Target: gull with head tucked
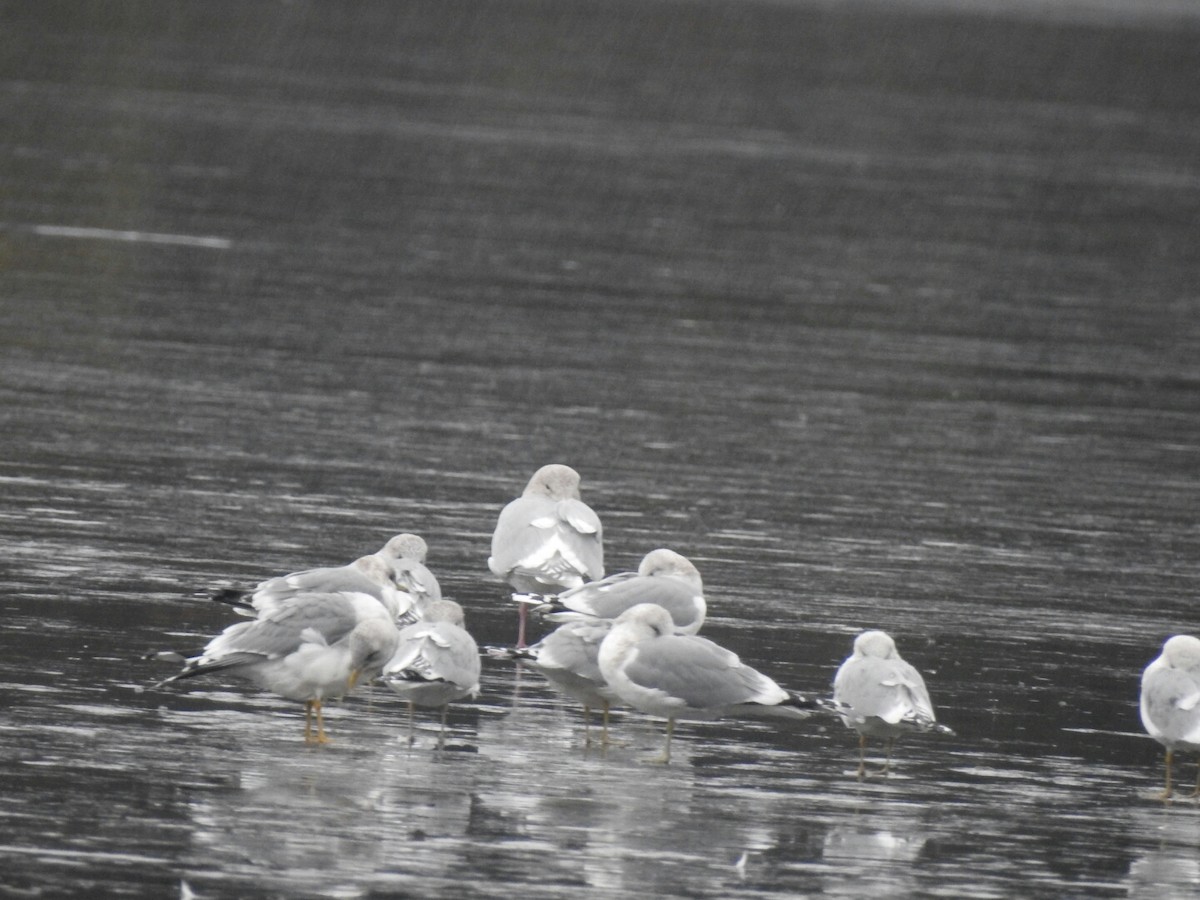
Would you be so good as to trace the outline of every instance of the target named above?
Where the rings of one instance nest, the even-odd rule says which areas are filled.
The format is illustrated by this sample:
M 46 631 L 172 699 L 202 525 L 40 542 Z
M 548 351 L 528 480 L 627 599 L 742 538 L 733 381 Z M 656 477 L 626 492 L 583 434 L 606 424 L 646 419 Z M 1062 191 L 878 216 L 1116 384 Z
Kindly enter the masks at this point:
M 1159 799 L 1168 800 L 1172 793 L 1172 764 L 1175 751 L 1200 752 L 1200 639 L 1190 635 L 1175 635 L 1165 641 L 1162 653 L 1145 668 L 1141 679 L 1140 714 L 1146 732 L 1165 747 L 1166 786 Z M 1198 773 L 1196 788 L 1191 797 L 1200 796 L 1200 773 Z
M 737 655 L 705 638 L 677 633 L 671 615 L 660 606 L 643 602 L 620 614 L 599 648 L 598 665 L 608 685 L 621 700 L 642 712 L 667 719 L 666 742 L 659 762 L 668 762 L 675 720 L 710 720 L 728 716 L 806 719 L 818 708 L 814 700 L 786 691 L 768 677 L 741 662 Z
M 835 675 L 832 708 L 842 719 L 845 725 L 859 733 L 860 758 L 857 776 L 861 780 L 865 773 L 865 749 L 868 736 L 887 740 L 887 756 L 882 772 L 885 776 L 889 768 L 891 751 L 895 738 L 904 733 L 934 731 L 950 735 L 954 732 L 937 721 L 923 677 L 916 669 L 900 657 L 893 639 L 884 632 L 875 630 L 859 633 L 854 642 L 852 655 L 843 662 Z
M 439 742 L 444 738 L 448 703 L 478 694 L 481 669 L 479 651 L 475 641 L 463 626 L 464 618 L 462 607 L 454 601 L 442 599 L 430 603 L 424 610 L 422 620 L 401 629 L 395 654 L 383 667 L 381 680 L 409 704 L 410 744 L 413 739 L 413 715 L 415 706 L 442 708 Z
M 685 557 L 670 549 L 660 548 L 651 551 L 642 559 L 636 572 L 617 573 L 560 593 L 553 600 L 554 608 L 562 607 L 567 612 L 553 612 L 545 617 L 551 621 L 560 622 L 576 620 L 582 617 L 614 619 L 627 609 L 640 603 L 652 603 L 665 608 L 670 614 L 679 633 L 696 634 L 703 624 L 707 612 L 701 576 L 695 565 Z
M 532 476 L 522 495 L 506 505 L 501 511 L 492 538 L 488 568 L 517 591 L 513 598 L 519 605 L 518 647 L 525 647 L 527 604 L 540 601 L 542 596 L 574 588 L 603 576 L 603 538 L 600 518 L 580 497 L 580 475 L 566 465 L 551 464 L 542 467 Z

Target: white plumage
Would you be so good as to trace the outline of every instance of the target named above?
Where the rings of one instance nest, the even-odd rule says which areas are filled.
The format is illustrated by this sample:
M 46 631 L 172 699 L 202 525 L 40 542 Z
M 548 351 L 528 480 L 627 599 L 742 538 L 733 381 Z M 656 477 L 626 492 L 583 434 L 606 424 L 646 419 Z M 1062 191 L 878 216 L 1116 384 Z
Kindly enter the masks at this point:
M 833 701 L 834 708 L 847 727 L 854 729 L 860 736 L 859 779 L 865 774 L 865 747 L 868 736 L 887 739 L 888 756 L 883 769 L 885 775 L 889 767 L 891 746 L 895 738 L 906 732 L 938 731 L 952 733 L 947 727 L 938 724 L 924 680 L 920 673 L 900 656 L 891 637 L 883 631 L 865 631 L 855 638 L 852 655 L 842 663 L 835 675 Z
M 1172 764 L 1174 751 L 1200 752 L 1200 639 L 1189 635 L 1177 635 L 1169 638 L 1164 644 L 1162 653 L 1145 668 L 1141 679 L 1140 712 L 1142 723 L 1149 734 L 1166 748 L 1166 783 L 1162 798 L 1170 798 L 1172 790 Z M 1200 773 L 1194 795 L 1200 795 Z

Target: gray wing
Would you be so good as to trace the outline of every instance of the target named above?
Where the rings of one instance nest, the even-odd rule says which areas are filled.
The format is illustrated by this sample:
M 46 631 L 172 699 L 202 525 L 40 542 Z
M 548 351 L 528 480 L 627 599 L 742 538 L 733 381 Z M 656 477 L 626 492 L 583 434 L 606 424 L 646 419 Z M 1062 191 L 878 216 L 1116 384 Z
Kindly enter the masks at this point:
M 492 553 L 487 564 L 493 573 L 511 581 L 515 573 L 549 588 L 557 589 L 603 575 L 603 553 L 598 519 L 585 504 L 574 500 L 555 501 L 543 496 L 530 495 L 515 499 L 502 510 L 492 540 Z M 579 527 L 592 528 L 594 523 L 596 530 L 579 531 Z
M 465 689 L 477 687 L 481 670 L 478 647 L 470 634 L 460 627 L 449 622 L 416 623 L 401 630 L 399 648 L 392 660 L 384 668 L 384 677 L 406 674 L 415 674 L 427 681 L 446 681 Z
M 670 635 L 650 641 L 634 650 L 623 671 L 629 679 L 646 690 L 655 690 L 683 701 L 692 709 L 710 709 L 764 701 L 767 692 L 772 688 L 781 692 L 777 685 L 757 671 L 741 663 L 737 655 L 703 638 L 683 635 Z
M 182 671 L 162 681 L 159 685 L 212 672 L 252 665 L 286 656 L 306 643 L 332 644 L 348 635 L 358 621 L 353 603 L 344 596 L 337 594 L 309 594 L 287 599 L 267 615 L 230 626 L 210 641 L 198 656 L 186 660 Z
M 1143 678 L 1141 692 L 1141 708 L 1148 731 L 1152 724 L 1166 741 L 1194 743 L 1200 742 L 1200 683 L 1187 671 L 1163 666 L 1152 671 L 1148 670 Z
M 928 691 L 922 675 L 911 665 L 903 660 L 891 660 L 896 666 L 889 681 L 905 691 L 911 710 L 911 716 L 920 721 L 934 722 L 936 718 Z
M 503 508 L 493 535 L 489 566 L 495 574 L 504 577 L 530 558 L 541 546 L 543 539 L 543 530 L 530 523 L 552 512 L 554 502 L 544 497 L 530 496 L 515 499 Z
M 255 588 L 250 601 L 260 615 L 267 614 L 279 607 L 282 602 L 290 598 L 307 593 L 327 593 L 343 591 L 351 591 L 368 594 L 382 600 L 382 587 L 352 564 L 347 566 L 317 568 L 270 579 L 261 583 Z
M 597 662 L 600 643 L 611 629 L 612 623 L 604 619 L 594 622 L 568 622 L 549 634 L 531 649 L 537 656 L 535 666 L 540 669 L 548 669 L 564 671 L 600 684 L 605 684 Z
M 283 602 L 273 611 L 252 621 L 232 626 L 211 641 L 201 656 L 214 658 L 232 653 L 252 654 L 265 658 L 277 658 L 293 651 L 303 643 L 319 640 L 329 644 L 339 641 L 351 632 L 359 620 L 353 605 L 345 596 L 335 593 L 300 594 Z
M 573 499 L 560 500 L 556 510 L 560 521 L 567 526 L 568 534 L 573 536 L 573 545 L 583 564 L 580 574 L 590 581 L 603 576 L 604 570 L 603 560 L 602 525 L 597 514 L 581 500 Z
M 557 596 L 557 601 L 569 609 L 608 619 L 614 619 L 626 610 L 640 603 L 653 603 L 663 607 L 670 613 L 677 628 L 687 629 L 696 624 L 703 607 L 703 597 L 690 585 L 680 579 L 668 576 L 643 576 L 636 573 L 622 573 L 595 582 L 591 582 Z
M 870 657 L 848 659 L 839 669 L 834 682 L 834 701 L 850 708 L 858 718 L 876 717 L 891 724 L 903 722 L 934 721 L 934 715 L 923 680 L 913 667 L 902 660 L 890 660 Z

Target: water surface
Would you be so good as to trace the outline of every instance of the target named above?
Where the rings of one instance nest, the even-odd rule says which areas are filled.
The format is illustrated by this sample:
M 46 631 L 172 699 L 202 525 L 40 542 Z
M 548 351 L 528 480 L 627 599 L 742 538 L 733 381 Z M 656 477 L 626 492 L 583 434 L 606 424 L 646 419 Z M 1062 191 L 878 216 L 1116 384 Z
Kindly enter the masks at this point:
M 0 538 L 5 630 L 0 841 L 5 893 L 169 896 L 184 879 L 200 896 L 707 896 L 1187 897 L 1200 887 L 1196 803 L 1156 804 L 1162 751 L 1140 732 L 1137 677 L 1169 633 L 1193 631 L 1200 566 L 1200 276 L 1194 250 L 1200 191 L 1196 21 L 1163 3 L 1147 17 L 1108 16 L 1102 4 L 974 6 L 970 14 L 847 3 L 436 3 L 370 7 L 306 4 L 79 4 L 5 8 L 0 69 L 2 227 L 0 234 Z M 855 782 L 855 739 L 840 726 L 682 725 L 670 767 L 645 766 L 662 733 L 636 713 L 616 717 L 621 747 L 586 750 L 580 716 L 528 672 L 487 660 L 480 699 L 455 709 L 445 750 L 425 717 L 410 748 L 402 705 L 380 691 L 359 693 L 331 712 L 332 746 L 304 747 L 298 706 L 227 682 L 143 692 L 165 669 L 139 657 L 167 646 L 195 648 L 230 619 L 194 591 L 356 557 L 406 529 L 426 536 L 434 568 L 482 644 L 511 641 L 516 618 L 484 562 L 497 511 L 548 460 L 572 463 L 606 525 L 609 570 L 628 569 L 657 545 L 683 551 L 703 572 L 711 616 L 704 633 L 794 690 L 823 691 L 859 629 L 884 627 L 928 677 L 940 715 L 959 735 L 900 742 L 892 778 Z

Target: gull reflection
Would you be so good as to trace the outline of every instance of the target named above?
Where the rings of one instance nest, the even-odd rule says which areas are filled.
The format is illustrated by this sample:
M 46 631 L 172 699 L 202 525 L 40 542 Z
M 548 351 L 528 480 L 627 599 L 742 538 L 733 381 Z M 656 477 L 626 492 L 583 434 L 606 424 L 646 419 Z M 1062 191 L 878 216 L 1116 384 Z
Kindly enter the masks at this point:
M 877 896 L 900 897 L 913 895 L 921 888 L 912 865 L 924 851 L 928 838 L 916 820 L 888 820 L 874 823 L 868 819 L 858 823 L 839 824 L 829 829 L 824 838 L 822 857 L 830 867 L 830 874 L 824 886 L 824 893 L 833 896 Z

